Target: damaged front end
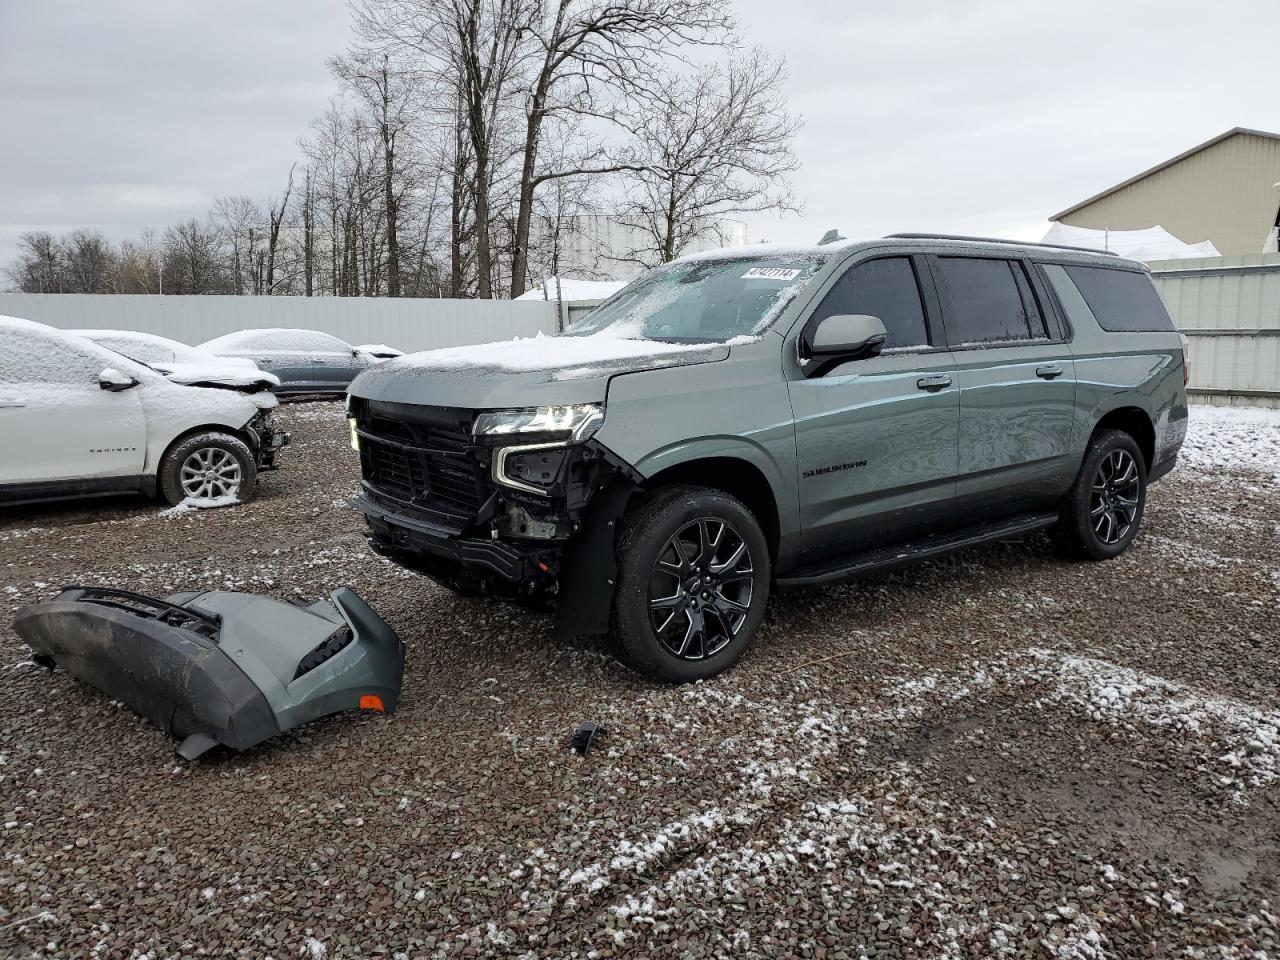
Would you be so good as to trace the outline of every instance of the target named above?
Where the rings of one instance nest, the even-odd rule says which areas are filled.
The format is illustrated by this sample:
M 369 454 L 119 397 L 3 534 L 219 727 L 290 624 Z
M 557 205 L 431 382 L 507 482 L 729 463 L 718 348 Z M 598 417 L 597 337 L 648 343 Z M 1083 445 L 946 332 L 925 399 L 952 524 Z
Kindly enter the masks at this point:
M 218 744 L 243 751 L 281 732 L 324 715 L 353 708 L 395 711 L 403 677 L 404 646 L 394 632 L 351 590 L 341 588 L 324 601 L 303 607 L 256 595 L 218 591 L 179 594 L 163 599 L 111 588 L 69 587 L 51 602 L 22 607 L 15 618 L 15 630 L 42 664 L 61 666 L 77 678 L 125 704 L 181 741 L 177 752 L 190 761 Z
M 607 622 L 614 577 L 613 530 L 641 478 L 632 468 L 591 437 L 603 416 L 599 403 L 494 411 L 385 402 L 352 396 L 350 404 L 352 443 L 361 458 L 362 493 L 355 503 L 368 519 L 370 545 L 380 554 L 464 592 L 486 593 L 526 600 L 558 599 L 558 632 L 568 634 L 602 632 Z
M 270 416 L 271 407 L 260 410 L 244 427 L 252 442 L 251 447 L 255 455 L 257 468 L 262 471 L 276 468 L 276 457 L 279 451 L 291 441 L 291 434 L 276 427 Z

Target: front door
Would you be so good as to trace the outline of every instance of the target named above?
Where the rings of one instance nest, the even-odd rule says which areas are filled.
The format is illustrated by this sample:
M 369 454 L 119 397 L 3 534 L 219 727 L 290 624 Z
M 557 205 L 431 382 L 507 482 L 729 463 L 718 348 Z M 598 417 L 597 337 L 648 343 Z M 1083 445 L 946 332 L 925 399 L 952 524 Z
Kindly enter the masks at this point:
M 930 258 L 943 307 L 948 339 L 956 357 L 960 404 L 958 498 L 972 506 L 989 505 L 982 513 L 996 515 L 1055 502 L 1075 472 L 1070 460 L 1076 386 L 1074 358 L 1053 317 L 1038 296 L 1026 264 L 1018 259 L 959 257 Z
M 137 387 L 117 392 L 101 390 L 97 375 L 112 362 L 107 354 L 86 344 L 83 350 L 62 338 L 42 333 L 39 329 L 0 328 L 0 450 L 0 485 L 135 477 L 143 473 L 146 445 L 146 425 Z
M 809 328 L 825 317 L 838 314 L 869 314 L 881 318 L 890 337 L 880 356 L 845 363 L 826 371 L 808 370 L 809 375 L 789 381 L 796 432 L 804 562 L 810 562 L 912 538 L 944 521 L 946 509 L 955 494 L 959 408 L 955 360 L 942 343 L 941 329 L 930 320 L 922 293 L 924 262 L 918 258 L 899 256 L 861 262 L 849 268 L 827 292 L 805 324 Z

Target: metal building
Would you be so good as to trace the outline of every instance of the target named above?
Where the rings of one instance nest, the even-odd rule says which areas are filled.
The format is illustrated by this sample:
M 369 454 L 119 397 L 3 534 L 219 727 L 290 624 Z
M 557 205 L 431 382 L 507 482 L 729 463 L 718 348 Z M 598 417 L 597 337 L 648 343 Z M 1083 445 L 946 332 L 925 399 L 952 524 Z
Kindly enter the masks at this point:
M 1278 251 L 1277 233 L 1280 228 L 1280 134 L 1237 127 L 1050 217 L 1052 221 L 1100 230 L 1127 230 L 1161 226 L 1187 244 L 1210 239 L 1224 257 L 1251 256 Z
M 595 214 L 569 216 L 555 220 L 536 218 L 531 227 L 530 247 L 535 250 L 549 245 L 558 247 L 554 272 L 561 276 L 583 279 L 631 280 L 645 271 L 641 261 L 651 262 L 653 257 L 640 254 L 652 244 L 652 238 L 638 226 L 615 216 Z M 680 255 L 692 254 L 723 247 L 744 245 L 747 241 L 746 223 L 728 218 L 715 218 L 705 223 L 698 235 L 688 240 L 679 250 Z

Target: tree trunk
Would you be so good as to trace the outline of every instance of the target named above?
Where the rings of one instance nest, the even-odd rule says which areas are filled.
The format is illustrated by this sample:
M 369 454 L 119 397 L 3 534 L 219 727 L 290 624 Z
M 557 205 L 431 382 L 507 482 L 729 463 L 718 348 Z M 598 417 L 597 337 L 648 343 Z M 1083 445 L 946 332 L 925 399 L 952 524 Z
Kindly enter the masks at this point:
M 490 243 L 489 220 L 489 160 L 487 144 L 482 140 L 476 144 L 474 202 L 474 209 L 476 240 L 477 296 L 481 299 L 492 299 L 492 255 Z
M 512 252 L 510 295 L 513 300 L 524 292 L 526 275 L 528 268 L 528 248 L 534 197 L 534 180 L 538 145 L 543 114 L 539 104 L 531 108 L 527 124 L 518 202 L 517 217 Z
M 310 169 L 308 168 L 306 175 L 303 214 L 303 220 L 304 240 L 303 245 L 304 267 L 304 282 L 305 296 L 310 297 L 314 295 L 314 287 L 313 283 L 314 273 L 314 194 Z
M 395 145 L 395 136 L 390 127 L 390 110 L 389 77 L 385 59 L 382 68 L 382 114 L 380 126 L 384 158 L 384 185 L 388 256 L 387 279 L 389 297 L 401 297 L 401 288 L 399 272 L 399 250 L 397 228 L 398 211 L 394 187 Z
M 673 260 L 675 256 L 677 204 L 677 198 L 676 179 L 674 175 L 670 178 L 668 206 L 665 213 L 666 219 L 666 227 L 661 256 L 661 262 L 665 263 Z

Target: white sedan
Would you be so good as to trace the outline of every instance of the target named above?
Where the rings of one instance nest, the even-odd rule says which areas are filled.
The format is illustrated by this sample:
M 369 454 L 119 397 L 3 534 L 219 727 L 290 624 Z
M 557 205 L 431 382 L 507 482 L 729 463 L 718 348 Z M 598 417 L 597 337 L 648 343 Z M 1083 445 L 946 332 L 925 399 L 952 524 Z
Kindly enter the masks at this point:
M 164 496 L 169 502 L 245 500 L 252 494 L 258 471 L 274 467 L 277 451 L 288 442 L 288 435 L 275 428 L 268 415 L 278 402 L 271 393 L 251 388 L 232 389 L 180 384 L 154 369 L 88 339 L 35 322 L 0 316 L 0 471 L 0 504 L 140 491 Z

